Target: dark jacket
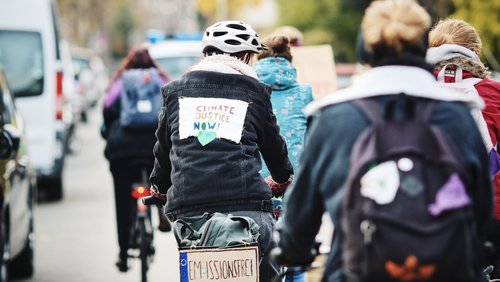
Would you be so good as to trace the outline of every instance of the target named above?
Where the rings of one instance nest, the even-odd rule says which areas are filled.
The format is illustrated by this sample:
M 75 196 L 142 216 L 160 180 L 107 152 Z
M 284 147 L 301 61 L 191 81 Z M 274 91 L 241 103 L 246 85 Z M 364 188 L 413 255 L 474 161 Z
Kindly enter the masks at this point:
M 360 76 L 355 85 L 343 93 L 336 93 L 330 97 L 334 99 L 341 98 L 335 103 L 325 103 L 318 112 L 311 127 L 299 165 L 300 169 L 290 193 L 284 216 L 284 222 L 279 244 L 288 261 L 304 264 L 311 256 L 310 251 L 314 243 L 315 236 L 319 229 L 323 212 L 328 212 L 335 227 L 340 229 L 342 214 L 342 202 L 346 177 L 349 169 L 352 147 L 361 132 L 369 126 L 369 122 L 352 103 L 351 98 L 364 90 L 365 97 L 374 97 L 380 103 L 384 104 L 390 96 L 379 95 L 405 93 L 427 98 L 438 97 L 443 100 L 449 100 L 445 94 L 432 91 L 435 81 L 430 73 L 415 67 L 389 69 L 387 72 L 381 72 L 377 67 Z M 464 103 L 439 101 L 433 111 L 431 123 L 441 129 L 455 144 L 469 173 L 465 181 L 468 187 L 474 189 L 470 193 L 473 204 L 478 236 L 484 236 L 485 224 L 492 216 L 492 191 L 488 171 L 488 161 L 482 139 L 468 108 Z M 342 233 L 335 231 L 323 281 L 345 281 L 342 266 Z M 372 75 L 377 71 L 379 75 Z
M 164 105 L 156 135 L 158 140 L 154 148 L 155 166 L 151 175 L 151 180 L 162 193 L 167 193 L 166 211 L 179 215 L 192 210 L 207 211 L 260 210 L 254 203 L 271 199 L 271 191 L 259 173 L 261 166 L 261 153 L 275 181 L 282 183 L 287 181 L 293 172 L 287 154 L 286 144 L 281 136 L 271 107 L 270 96 L 271 91 L 269 87 L 248 76 L 207 71 L 191 71 L 162 88 L 164 99 Z M 220 137 L 217 128 L 209 130 L 198 123 L 193 125 L 194 114 L 190 116 L 191 120 L 189 124 L 180 125 L 180 100 L 193 98 L 200 103 L 200 110 L 205 112 L 204 103 L 209 103 L 212 98 L 226 99 L 224 103 L 229 104 L 239 103 L 248 104 L 239 135 L 242 139 L 237 142 Z M 196 129 L 215 135 L 207 144 L 202 145 L 201 134 L 180 137 L 181 130 L 191 130 Z M 229 116 L 221 119 L 227 121 L 234 119 L 230 107 L 214 113 Z
M 104 104 L 103 113 L 103 124 L 101 130 L 101 135 L 107 141 L 104 153 L 106 158 L 110 161 L 114 161 L 126 159 L 150 159 L 152 164 L 154 158 L 153 153 L 153 149 L 156 139 L 154 134 L 156 129 L 150 129 L 138 131 L 128 131 L 122 128 L 119 123 L 120 113 L 121 108 L 120 97 L 122 95 L 123 85 L 121 78 L 114 80 L 109 88 Z M 166 83 L 166 79 L 162 78 L 162 84 Z

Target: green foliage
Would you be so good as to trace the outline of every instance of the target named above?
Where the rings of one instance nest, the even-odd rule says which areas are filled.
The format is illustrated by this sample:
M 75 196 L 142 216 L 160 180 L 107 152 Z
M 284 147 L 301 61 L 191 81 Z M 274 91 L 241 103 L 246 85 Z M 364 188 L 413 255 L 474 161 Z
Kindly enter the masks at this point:
M 356 38 L 364 11 L 371 1 L 367 0 L 317 0 L 313 1 L 293 0 L 278 0 L 280 15 L 280 24 L 293 25 L 304 33 L 305 44 L 331 44 L 337 61 L 356 61 L 355 49 Z M 500 11 L 500 0 L 419 0 L 418 2 L 428 11 L 434 22 L 450 15 L 456 18 L 460 18 L 470 23 L 479 30 L 484 44 L 483 52 L 486 58 L 490 58 L 490 65 L 495 65 L 491 58 L 500 58 Z
M 92 0 L 80 1 L 82 0 L 57 0 L 58 9 L 61 17 L 62 36 L 70 40 L 73 45 L 82 46 L 86 47 L 91 43 L 91 39 L 98 34 L 104 34 L 109 36 L 111 56 L 121 58 L 127 54 L 129 47 L 129 36 L 136 26 L 134 6 L 135 1 L 129 0 L 116 0 L 112 1 Z
M 128 5 L 127 1 L 120 1 L 115 14 L 114 14 L 112 27 L 111 50 L 111 55 L 114 57 L 124 57 L 127 53 L 129 49 L 129 36 L 133 29 L 135 25 L 134 21 L 134 17 L 129 5 Z
M 61 36 L 70 40 L 74 44 L 81 46 L 86 46 L 97 33 L 105 32 L 109 26 L 107 16 L 109 11 L 107 1 L 95 0 L 88 0 L 84 1 L 78 0 L 57 0 L 57 4 L 60 18 Z
M 496 0 L 453 0 L 453 2 L 457 8 L 456 13 L 453 14 L 453 18 L 462 19 L 469 23 L 479 31 L 483 44 L 483 54 L 492 68 L 496 68 L 497 71 L 500 71 L 498 63 L 500 56 L 500 1 Z
M 262 0 L 196 0 L 196 4 L 200 15 L 203 17 L 203 21 L 209 24 L 216 22 L 216 21 L 233 19 L 233 18 L 242 7 L 248 5 L 259 5 Z M 217 18 L 223 16 L 229 18 Z
M 425 8 L 432 18 L 433 22 L 435 22 L 442 18 L 446 17 L 451 14 L 455 11 L 455 7 L 453 3 L 453 0 L 420 0 L 419 3 Z
M 330 44 L 333 46 L 335 57 L 337 61 L 355 61 L 355 42 L 363 11 L 367 1 L 327 0 L 306 1 L 298 0 L 279 0 L 280 14 L 280 20 L 281 24 L 292 25 L 304 32 L 305 44 Z

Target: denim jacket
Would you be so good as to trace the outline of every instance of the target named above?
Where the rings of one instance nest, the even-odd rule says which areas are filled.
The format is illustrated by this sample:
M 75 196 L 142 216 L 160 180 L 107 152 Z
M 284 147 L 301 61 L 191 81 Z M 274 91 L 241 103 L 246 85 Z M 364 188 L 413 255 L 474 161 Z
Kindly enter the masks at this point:
M 268 165 L 274 179 L 278 182 L 286 182 L 294 171 L 288 158 L 286 145 L 279 133 L 279 128 L 272 110 L 270 99 L 270 88 L 254 78 L 245 75 L 196 70 L 186 73 L 179 79 L 168 84 L 162 88 L 164 102 L 156 135 L 157 139 L 154 150 L 155 164 L 150 178 L 152 183 L 157 186 L 161 193 L 167 193 L 166 212 L 181 215 L 195 210 L 208 211 L 260 210 L 257 206 L 247 204 L 271 199 L 271 191 L 259 173 L 261 169 L 261 154 Z
M 279 245 L 282 249 L 285 258 L 291 263 L 303 264 L 311 258 L 311 250 L 315 243 L 315 236 L 320 228 L 323 212 L 329 213 L 336 231 L 333 233 L 331 249 L 322 281 L 337 282 L 346 282 L 343 266 L 343 232 L 336 232 L 341 231 L 342 209 L 346 180 L 349 170 L 353 145 L 362 132 L 369 126 L 369 120 L 352 104 L 353 100 L 371 97 L 383 105 L 393 96 L 402 93 L 412 96 L 441 100 L 435 106 L 431 120 L 432 125 L 440 128 L 456 146 L 461 156 L 464 166 L 469 169 L 465 182 L 470 189 L 476 223 L 475 230 L 480 238 L 484 237 L 486 225 L 492 217 L 492 191 L 489 177 L 488 162 L 481 136 L 470 114 L 470 109 L 464 104 L 476 98 L 463 95 L 452 95 L 440 89 L 431 74 L 417 67 L 395 66 L 375 67 L 362 75 L 352 87 L 339 91 L 308 107 L 306 112 L 315 114 L 300 162 L 300 168 L 290 192 L 284 216 Z M 403 113 L 405 109 L 400 104 L 397 108 L 397 113 Z M 481 269 L 477 269 L 479 277 Z M 478 249 L 478 255 L 483 251 Z

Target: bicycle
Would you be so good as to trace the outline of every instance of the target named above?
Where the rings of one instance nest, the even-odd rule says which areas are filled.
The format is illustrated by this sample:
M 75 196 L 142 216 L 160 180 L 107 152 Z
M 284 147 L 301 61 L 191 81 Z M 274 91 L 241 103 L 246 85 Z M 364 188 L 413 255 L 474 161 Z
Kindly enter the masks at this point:
M 314 256 L 314 260 L 308 264 L 300 265 L 289 265 L 285 267 L 282 267 L 282 272 L 275 277 L 271 282 L 297 281 L 320 281 L 323 273 L 327 258 L 330 252 L 329 247 L 323 246 L 320 241 L 316 241 L 316 242 L 311 252 Z M 281 258 L 281 249 L 277 246 L 271 253 L 271 259 L 272 259 L 280 264 Z M 294 280 L 294 273 L 306 273 L 311 274 L 304 280 L 304 277 L 299 278 L 299 280 Z
M 178 244 L 180 279 L 181 282 L 190 281 L 259 281 L 259 245 L 257 239 L 259 235 L 259 225 L 250 217 L 217 212 L 211 213 L 206 212 L 201 215 L 176 219 L 173 225 L 173 232 Z M 154 193 L 154 195 L 143 198 L 143 203 L 149 205 L 160 203 L 164 205 L 166 198 L 160 194 Z
M 141 199 L 152 194 L 148 185 L 148 167 L 150 166 L 150 162 L 137 162 L 137 164 L 141 169 L 141 182 L 135 183 L 132 185 L 131 194 L 136 203 L 136 214 L 133 222 L 131 226 L 129 250 L 137 250 L 136 254 L 129 255 L 129 257 L 140 259 L 141 271 L 141 282 L 147 282 L 147 272 L 151 263 L 153 260 L 155 251 L 153 245 L 154 230 L 151 220 L 151 210 L 149 206 L 144 204 Z
M 295 273 L 300 272 L 306 272 L 315 271 L 319 270 L 318 274 L 320 274 L 320 276 L 312 278 L 308 277 L 307 281 L 318 281 L 321 279 L 321 275 L 324 269 L 325 265 L 326 258 L 322 261 L 317 258 L 323 256 L 328 256 L 330 250 L 321 250 L 317 245 L 313 251 L 314 252 L 319 252 L 314 261 L 309 264 L 305 265 L 298 265 L 288 266 L 283 268 L 283 272 L 276 276 L 273 280 L 273 282 L 283 282 L 286 275 Z M 495 268 L 493 265 L 489 265 L 482 271 L 484 282 L 500 282 L 500 279 L 493 278 L 491 276 L 495 270 Z M 272 254 L 275 260 L 279 258 L 281 250 L 277 247 Z M 293 278 L 292 280 L 287 280 L 294 282 Z
M 499 254 L 499 250 L 495 243 L 489 240 L 484 243 L 484 245 L 486 252 L 486 266 L 484 270 L 483 269 L 483 274 L 485 281 L 490 282 L 500 282 L 500 259 L 498 258 Z

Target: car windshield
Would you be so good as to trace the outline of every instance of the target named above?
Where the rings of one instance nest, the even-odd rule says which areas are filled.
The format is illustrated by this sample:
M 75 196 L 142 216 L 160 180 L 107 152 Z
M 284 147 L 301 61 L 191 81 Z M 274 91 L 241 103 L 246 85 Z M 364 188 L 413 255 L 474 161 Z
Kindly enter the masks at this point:
M 79 69 L 79 70 L 90 69 L 90 60 L 83 58 L 73 57 L 72 59 L 73 63 L 77 65 Z
M 178 78 L 190 67 L 194 65 L 199 62 L 200 58 L 199 56 L 183 56 L 179 57 L 169 57 L 157 58 L 155 59 L 163 70 L 165 70 L 172 81 Z
M 72 62 L 74 66 L 75 78 L 76 80 L 80 80 L 80 74 L 85 71 L 88 70 L 90 70 L 90 60 L 85 58 L 76 57 L 72 57 Z
M 44 76 L 43 69 L 43 52 L 40 32 L 14 31 L 0 30 L 0 64 L 3 66 L 6 77 L 11 89 L 16 97 L 25 96 L 31 96 L 40 95 L 43 91 L 43 80 Z

